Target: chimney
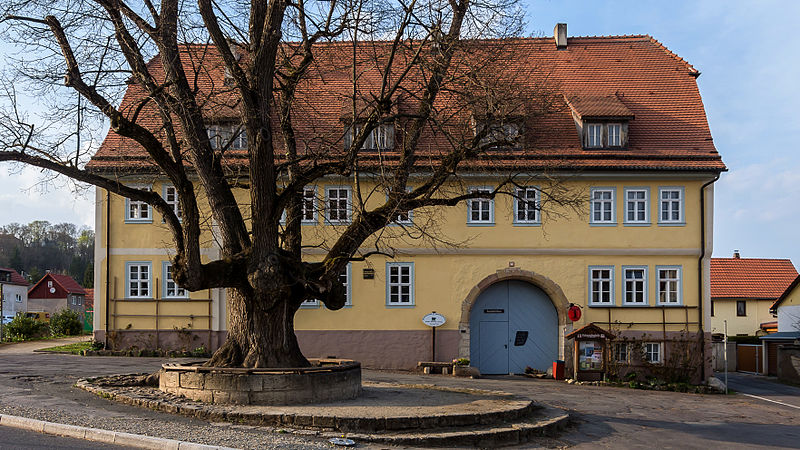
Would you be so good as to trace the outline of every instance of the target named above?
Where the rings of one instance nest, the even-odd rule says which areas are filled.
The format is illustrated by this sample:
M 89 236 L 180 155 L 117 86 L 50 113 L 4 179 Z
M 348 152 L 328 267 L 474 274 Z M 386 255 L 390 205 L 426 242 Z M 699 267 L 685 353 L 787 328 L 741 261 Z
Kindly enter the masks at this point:
M 557 49 L 567 49 L 567 23 L 557 23 L 554 29 L 554 37 Z
M 736 259 L 740 259 L 740 253 L 739 249 L 735 249 L 733 254 L 733 258 Z

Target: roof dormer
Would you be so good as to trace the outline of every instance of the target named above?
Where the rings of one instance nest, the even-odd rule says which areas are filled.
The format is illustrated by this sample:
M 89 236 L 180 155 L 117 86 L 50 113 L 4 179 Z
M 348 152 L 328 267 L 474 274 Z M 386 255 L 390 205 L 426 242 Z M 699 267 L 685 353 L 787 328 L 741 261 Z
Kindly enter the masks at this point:
M 634 113 L 615 95 L 610 96 L 582 96 L 564 97 L 570 108 L 584 149 L 618 149 L 627 148 L 629 122 L 634 119 Z

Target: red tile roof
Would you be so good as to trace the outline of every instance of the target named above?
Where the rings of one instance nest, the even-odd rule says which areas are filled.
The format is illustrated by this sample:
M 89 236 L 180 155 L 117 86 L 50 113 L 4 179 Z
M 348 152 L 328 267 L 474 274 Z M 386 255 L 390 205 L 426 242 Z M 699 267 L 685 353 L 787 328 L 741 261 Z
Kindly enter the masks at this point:
M 770 312 L 775 314 L 777 313 L 777 309 L 780 305 L 797 286 L 800 282 L 800 275 L 798 275 L 786 288 L 775 302 L 770 306 Z
M 791 283 L 798 277 L 798 273 L 790 260 L 786 259 L 730 258 L 711 258 L 711 298 L 720 298 L 778 299 Z
M 86 291 L 72 278 L 68 275 L 55 274 L 51 273 L 47 273 L 32 287 L 29 289 L 29 293 L 34 291 L 43 281 L 49 278 L 60 285 L 67 293 L 73 294 L 86 295 Z
M 727 170 L 714 146 L 696 79 L 699 72 L 650 36 L 570 37 L 567 49 L 557 50 L 551 38 L 516 39 L 505 41 L 475 41 L 472 50 L 479 52 L 501 44 L 513 49 L 513 55 L 496 65 L 496 70 L 519 74 L 517 97 L 535 99 L 535 90 L 544 88 L 553 93 L 553 106 L 545 112 L 525 115 L 525 141 L 519 149 L 491 152 L 468 165 L 477 169 L 622 170 L 719 171 Z M 318 44 L 315 64 L 309 72 L 309 78 L 300 88 L 294 116 L 308 118 L 297 126 L 298 146 L 334 159 L 342 146 L 341 104 L 352 89 L 350 78 L 353 69 L 346 66 L 352 47 L 350 42 Z M 233 119 L 237 115 L 230 92 L 222 92 L 224 69 L 215 48 L 191 44 L 182 54 L 185 67 L 199 68 L 190 78 L 197 85 L 205 102 L 205 114 L 212 120 Z M 627 149 L 587 150 L 582 148 L 567 99 L 593 99 L 589 113 L 631 114 Z M 113 173 L 155 169 L 150 159 L 139 145 L 110 131 L 102 145 L 87 167 L 98 172 Z M 390 42 L 368 42 L 359 46 L 360 82 L 365 91 L 381 82 L 381 72 L 375 68 L 374 60 Z M 420 153 L 433 160 L 448 149 L 446 137 L 428 130 L 419 144 Z M 119 108 L 131 118 L 145 94 L 141 86 L 130 84 Z M 151 101 L 142 110 L 138 122 L 152 130 L 160 130 L 158 115 Z M 229 167 L 247 167 L 247 151 L 227 150 L 225 162 Z M 153 74 L 163 73 L 158 57 L 148 64 Z M 398 106 L 401 113 L 413 110 L 414 102 L 407 99 Z M 383 161 L 390 165 L 396 163 L 397 155 L 384 151 Z M 443 94 L 435 108 L 447 111 L 447 96 Z M 364 152 L 364 162 L 375 161 L 378 155 Z M 538 108 L 538 102 L 530 101 L 524 106 L 530 110 Z
M 24 286 L 28 286 L 29 284 L 26 279 L 22 276 L 15 270 L 12 268 L 4 268 L 0 267 L 0 272 L 10 272 L 10 281 L 4 283 Z

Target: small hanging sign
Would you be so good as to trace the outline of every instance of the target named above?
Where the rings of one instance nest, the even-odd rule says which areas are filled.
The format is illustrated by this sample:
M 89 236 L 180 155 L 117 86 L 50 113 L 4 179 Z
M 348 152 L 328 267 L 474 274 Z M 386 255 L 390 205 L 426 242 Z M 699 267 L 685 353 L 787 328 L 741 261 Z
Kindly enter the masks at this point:
M 426 315 L 422 318 L 423 323 L 431 327 L 438 327 L 444 324 L 447 321 L 443 315 L 433 312 Z

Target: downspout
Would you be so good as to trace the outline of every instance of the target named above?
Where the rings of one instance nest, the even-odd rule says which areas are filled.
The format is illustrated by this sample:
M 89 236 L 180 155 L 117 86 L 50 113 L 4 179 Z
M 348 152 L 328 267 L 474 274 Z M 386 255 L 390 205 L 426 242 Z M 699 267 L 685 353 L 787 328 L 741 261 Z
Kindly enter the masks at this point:
M 706 255 L 705 248 L 706 250 L 705 215 L 705 188 L 714 183 L 721 177 L 718 172 L 713 179 L 703 184 L 700 190 L 700 198 L 701 252 L 698 261 L 698 322 L 701 339 L 701 380 L 706 381 L 705 364 L 706 352 L 703 307 L 704 298 L 703 281 L 703 261 Z
M 106 231 L 105 235 L 106 245 L 106 265 L 105 296 L 105 329 L 104 340 L 105 338 L 104 348 L 108 350 L 109 332 L 109 322 L 110 316 L 109 309 L 110 301 L 109 303 L 110 287 L 110 236 L 110 192 L 106 189 Z

